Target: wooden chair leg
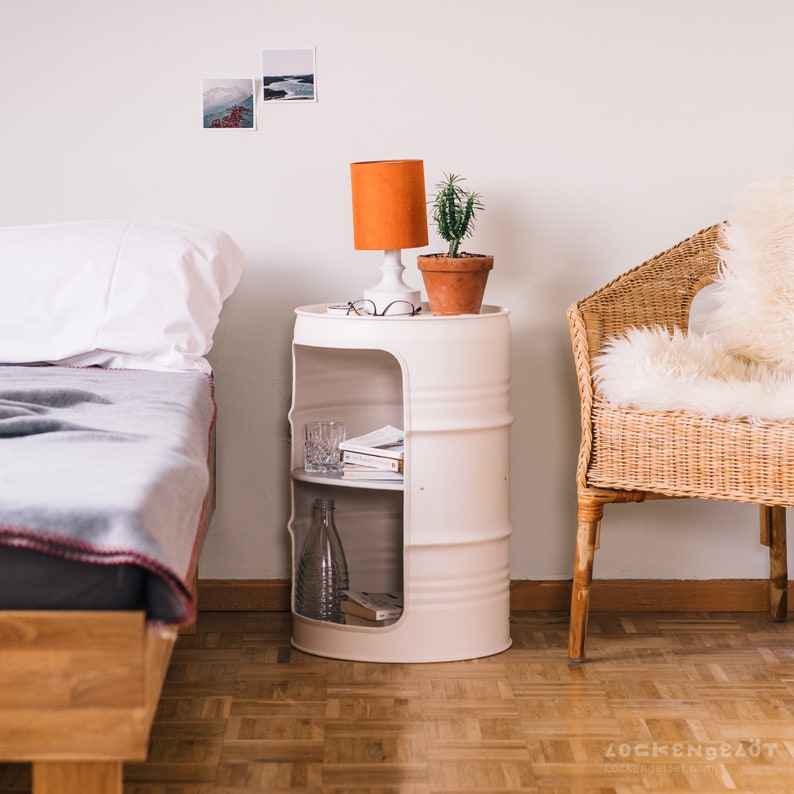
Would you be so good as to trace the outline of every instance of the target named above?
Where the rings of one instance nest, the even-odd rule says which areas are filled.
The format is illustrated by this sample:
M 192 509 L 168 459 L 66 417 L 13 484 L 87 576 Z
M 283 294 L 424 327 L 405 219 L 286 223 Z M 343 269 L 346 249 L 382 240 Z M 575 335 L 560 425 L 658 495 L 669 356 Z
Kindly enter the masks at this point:
M 785 507 L 771 507 L 761 505 L 760 512 L 761 543 L 769 547 L 770 573 L 770 617 L 776 621 L 784 621 L 787 616 L 787 596 L 788 582 L 787 559 L 786 516 Z
M 603 502 L 590 500 L 585 494 L 579 494 L 578 525 L 574 565 L 569 634 L 569 658 L 574 661 L 584 661 L 590 605 L 590 594 L 593 571 L 594 553 L 598 545 L 598 538 L 603 511 Z

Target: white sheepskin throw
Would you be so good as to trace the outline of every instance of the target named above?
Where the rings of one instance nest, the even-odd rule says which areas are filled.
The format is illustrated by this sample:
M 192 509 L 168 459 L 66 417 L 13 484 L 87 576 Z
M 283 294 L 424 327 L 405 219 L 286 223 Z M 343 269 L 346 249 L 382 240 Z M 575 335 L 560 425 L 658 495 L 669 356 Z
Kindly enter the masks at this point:
M 724 347 L 706 334 L 691 334 L 685 337 L 678 328 L 671 334 L 665 329 L 657 327 L 652 329 L 632 329 L 625 336 L 612 341 L 607 351 L 599 357 L 595 378 L 606 399 L 615 404 L 657 410 L 682 410 L 696 414 L 729 418 L 746 418 L 756 422 L 771 421 L 794 422 L 794 375 L 772 368 L 767 365 L 730 355 Z
M 768 363 L 794 372 L 794 173 L 784 173 L 750 185 L 735 198 L 723 234 L 724 245 L 720 253 L 722 262 L 721 277 L 715 284 L 714 297 L 717 305 L 712 313 L 702 319 L 701 329 L 711 333 L 733 354 Z
M 784 173 L 750 185 L 734 199 L 724 231 L 720 277 L 713 289 L 714 306 L 685 337 L 679 329 L 632 329 L 623 337 L 611 340 L 594 364 L 597 385 L 610 402 L 655 410 L 682 410 L 708 416 L 794 422 L 794 173 Z

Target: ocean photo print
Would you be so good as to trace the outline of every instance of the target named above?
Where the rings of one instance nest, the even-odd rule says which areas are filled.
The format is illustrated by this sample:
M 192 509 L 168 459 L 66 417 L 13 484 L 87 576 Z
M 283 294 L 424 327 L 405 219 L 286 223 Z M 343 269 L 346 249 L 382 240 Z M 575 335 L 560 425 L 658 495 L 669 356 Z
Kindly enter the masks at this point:
M 267 102 L 290 101 L 317 101 L 316 87 L 315 48 L 304 49 L 263 49 L 262 54 L 263 100 Z

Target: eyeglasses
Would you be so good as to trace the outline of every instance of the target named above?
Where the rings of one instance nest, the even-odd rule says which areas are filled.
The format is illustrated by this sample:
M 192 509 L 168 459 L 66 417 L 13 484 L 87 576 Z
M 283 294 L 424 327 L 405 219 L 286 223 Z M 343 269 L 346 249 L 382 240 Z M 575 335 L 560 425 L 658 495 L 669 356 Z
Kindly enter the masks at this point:
M 415 316 L 421 313 L 422 309 L 421 305 L 415 306 L 408 301 L 397 300 L 392 302 L 387 305 L 379 312 L 374 302 L 368 299 L 361 299 L 347 304 L 347 316 L 353 314 L 357 316 Z

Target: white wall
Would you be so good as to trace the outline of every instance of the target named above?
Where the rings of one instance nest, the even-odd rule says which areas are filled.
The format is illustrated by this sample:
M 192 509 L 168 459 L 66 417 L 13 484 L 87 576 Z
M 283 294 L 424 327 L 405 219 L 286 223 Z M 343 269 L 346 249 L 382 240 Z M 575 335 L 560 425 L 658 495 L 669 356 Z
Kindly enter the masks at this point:
M 570 577 L 575 520 L 574 466 L 578 442 L 577 398 L 565 316 L 566 305 L 614 276 L 724 215 L 730 197 L 750 179 L 793 165 L 794 4 L 784 0 L 422 0 L 388 3 L 369 0 L 69 0 L 1 0 L 0 5 L 1 223 L 5 225 L 99 217 L 155 215 L 216 225 L 228 231 L 248 254 L 249 266 L 237 294 L 227 303 L 213 353 L 219 405 L 219 505 L 201 566 L 204 578 L 279 578 L 288 576 L 288 424 L 292 309 L 295 305 L 356 297 L 377 280 L 378 253 L 353 251 L 347 164 L 355 160 L 406 157 L 424 158 L 429 189 L 444 170 L 462 173 L 488 204 L 469 249 L 496 255 L 486 301 L 512 307 L 514 380 L 512 577 L 550 580 Z M 765 577 L 767 557 L 757 542 L 755 510 L 742 506 L 668 503 L 609 508 L 596 569 L 600 577 Z M 261 47 L 317 47 L 318 104 L 258 106 L 258 131 L 211 132 L 200 129 L 200 77 L 258 76 Z M 412 252 L 406 252 L 410 282 L 420 286 Z

